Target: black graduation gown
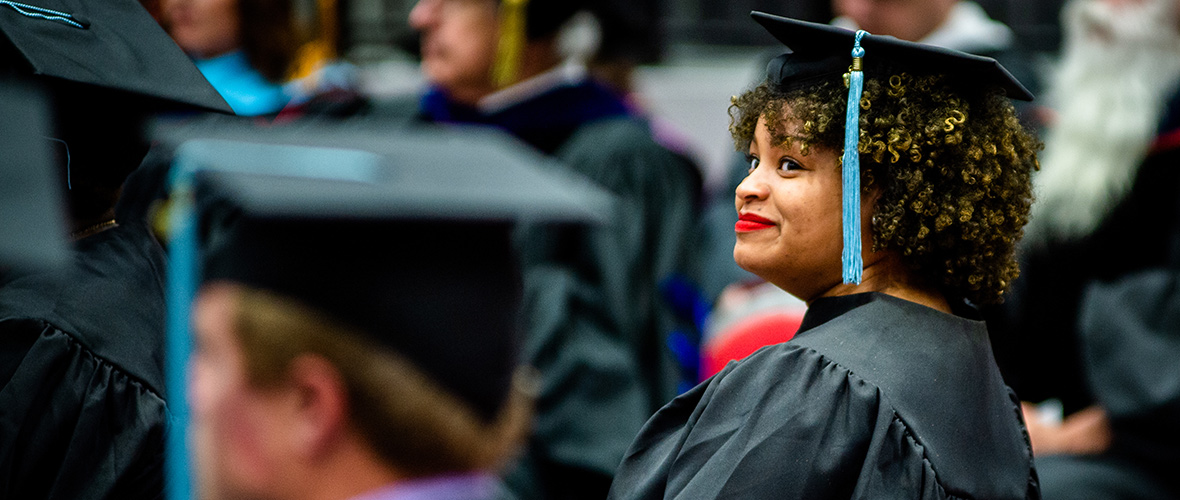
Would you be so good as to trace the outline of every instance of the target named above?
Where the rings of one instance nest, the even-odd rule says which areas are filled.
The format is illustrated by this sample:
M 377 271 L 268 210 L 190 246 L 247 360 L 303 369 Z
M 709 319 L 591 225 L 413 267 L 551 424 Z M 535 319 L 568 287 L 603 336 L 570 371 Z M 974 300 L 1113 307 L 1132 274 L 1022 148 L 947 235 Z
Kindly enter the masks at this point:
M 142 224 L 124 224 L 76 242 L 72 267 L 59 272 L 6 276 L 0 283 L 0 498 L 22 499 L 161 498 L 163 494 L 163 460 L 166 418 L 162 368 L 164 316 L 164 253 Z
M 704 498 L 1039 498 L 1039 490 L 1018 402 L 1002 381 L 991 352 L 984 323 L 942 313 L 889 295 L 873 293 L 815 300 L 807 313 L 800 331 L 790 342 L 764 347 L 743 361 L 730 363 L 722 372 L 669 403 L 647 423 L 617 472 L 610 499 Z
M 1168 105 L 1156 144 L 1138 168 L 1130 190 L 1092 233 L 1076 239 L 1050 241 L 1023 248 L 1022 271 L 1004 305 L 991 311 L 989 322 L 997 357 L 1006 379 L 1026 401 L 1060 398 L 1067 414 L 1094 403 L 1106 410 L 1112 426 L 1112 447 L 1099 455 L 1083 456 L 1057 455 L 1037 457 L 1045 498 L 1180 498 L 1180 393 L 1180 255 L 1180 148 L 1180 94 L 1174 95 Z
M 375 108 L 372 118 L 405 123 L 405 112 L 413 115 L 409 123 L 452 123 L 479 124 L 504 130 L 616 196 L 616 216 L 607 224 L 594 227 L 522 227 L 518 235 L 524 283 L 525 338 L 522 359 L 539 370 L 540 383 L 533 431 L 526 454 L 507 474 L 508 487 L 515 498 L 604 498 L 623 453 L 647 418 L 682 389 L 683 371 L 668 343 L 675 334 L 686 331 L 695 339 L 691 321 L 677 312 L 665 293 L 678 276 L 686 274 L 700 187 L 700 174 L 690 161 L 657 143 L 646 120 L 632 115 L 621 100 L 598 84 L 585 81 L 553 89 L 488 115 L 448 101 L 437 91 L 428 92 L 417 105 L 395 101 Z

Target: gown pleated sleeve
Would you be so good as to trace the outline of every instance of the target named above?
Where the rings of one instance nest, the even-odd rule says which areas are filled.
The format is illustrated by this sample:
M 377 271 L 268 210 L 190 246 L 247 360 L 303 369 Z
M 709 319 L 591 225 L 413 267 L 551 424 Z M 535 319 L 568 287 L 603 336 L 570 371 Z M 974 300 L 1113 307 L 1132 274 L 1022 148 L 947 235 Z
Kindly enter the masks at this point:
M 164 311 L 163 297 L 164 253 L 142 224 L 125 224 L 76 242 L 73 265 L 59 272 L 4 276 L 0 281 L 0 499 L 151 499 L 163 497 L 163 456 L 167 418 L 162 371 Z
M 609 498 L 616 499 L 806 498 L 909 499 L 975 498 L 1000 499 L 1039 498 L 1039 488 L 1017 399 L 1003 383 L 993 360 L 985 324 L 882 294 L 870 293 L 816 300 L 809 310 L 799 334 L 790 342 L 765 347 L 670 402 L 647 422 L 618 470 Z

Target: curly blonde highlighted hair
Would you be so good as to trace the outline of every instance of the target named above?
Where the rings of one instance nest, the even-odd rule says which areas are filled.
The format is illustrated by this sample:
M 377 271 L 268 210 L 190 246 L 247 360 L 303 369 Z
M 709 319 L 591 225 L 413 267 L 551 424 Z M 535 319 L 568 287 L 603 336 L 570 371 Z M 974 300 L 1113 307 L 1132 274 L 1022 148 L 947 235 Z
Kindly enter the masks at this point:
M 1019 273 L 1014 250 L 1027 222 L 1032 201 L 1031 174 L 1038 167 L 1036 155 L 1041 143 L 1017 120 L 1014 109 L 1002 92 L 960 92 L 942 76 L 915 76 L 903 73 L 881 78 L 866 77 L 861 101 L 859 147 L 863 190 L 880 192 L 871 221 L 874 250 L 891 249 L 898 251 L 911 270 L 942 289 L 948 296 L 965 298 L 977 304 L 997 303 Z M 775 142 L 788 146 L 797 140 L 804 155 L 813 147 L 842 151 L 847 89 L 838 82 L 826 82 L 785 92 L 765 83 L 735 98 L 730 108 L 731 132 L 738 150 L 745 151 L 753 138 L 758 118 L 764 118 Z M 797 120 L 802 126 L 788 135 L 786 121 Z

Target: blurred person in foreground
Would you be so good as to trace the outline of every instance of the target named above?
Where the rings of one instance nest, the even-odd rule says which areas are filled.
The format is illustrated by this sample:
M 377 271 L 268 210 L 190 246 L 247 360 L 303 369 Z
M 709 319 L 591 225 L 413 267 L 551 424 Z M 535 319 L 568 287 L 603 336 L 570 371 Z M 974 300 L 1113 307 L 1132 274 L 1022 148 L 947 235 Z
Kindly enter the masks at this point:
M 355 72 L 351 65 L 338 60 L 336 52 L 337 14 L 335 0 L 313 1 L 314 15 L 299 15 L 296 0 L 161 0 L 162 24 L 180 47 L 193 58 L 196 65 L 239 116 L 275 117 L 281 112 L 288 119 L 304 115 L 348 115 L 358 110 L 363 102 L 356 90 Z
M 990 318 L 999 361 L 1007 379 L 1026 402 L 1054 401 L 1037 409 L 1027 404 L 1029 426 L 1047 498 L 1159 498 L 1180 496 L 1180 485 L 1173 472 L 1180 467 L 1180 399 L 1176 310 L 1180 298 L 1167 282 L 1176 273 L 1180 214 L 1176 201 L 1180 188 L 1180 97 L 1180 8 L 1174 0 L 1076 0 L 1063 11 L 1066 38 L 1063 55 L 1047 97 L 1056 117 L 1047 130 L 1042 172 L 1036 177 L 1037 199 L 1022 254 L 1023 275 L 1015 284 L 1009 301 Z
M 280 143 L 258 144 L 221 140 L 199 147 L 187 142 L 177 164 L 212 166 L 194 175 L 193 192 L 202 236 L 183 232 L 172 241 L 180 266 L 192 266 L 200 258 L 201 280 L 194 310 L 196 349 L 188 384 L 194 425 L 190 428 L 201 494 L 209 498 L 342 499 L 487 499 L 498 490 L 495 472 L 517 453 L 527 435 L 533 402 L 532 373 L 518 366 L 521 280 L 511 240 L 516 221 L 579 223 L 606 214 L 579 203 L 581 189 L 546 180 L 541 172 L 496 149 L 472 147 L 473 136 L 460 145 L 424 133 L 394 142 L 386 135 L 368 135 L 373 150 L 354 150 L 357 136 L 334 135 L 330 142 L 305 143 L 330 135 L 327 131 L 312 137 L 293 133 Z M 465 163 L 456 160 L 477 153 L 485 162 Z M 182 328 L 170 334 L 188 336 Z
M 589 77 L 582 61 L 565 59 L 558 49 L 559 31 L 583 4 L 556 0 L 420 0 L 410 14 L 410 24 L 421 33 L 422 69 L 431 87 L 419 98 L 377 111 L 417 125 L 473 124 L 502 129 L 618 197 L 617 216 L 606 226 L 591 228 L 526 230 L 519 240 L 525 279 L 526 361 L 541 372 L 536 425 L 527 455 L 507 478 L 514 493 L 527 498 L 603 498 L 622 453 L 642 424 L 662 403 L 676 394 L 683 375 L 667 343 L 673 331 L 691 327 L 664 297 L 664 290 L 684 269 L 700 183 L 694 164 L 655 142 L 648 123 L 633 112 L 619 95 Z
M 196 348 L 190 385 L 198 485 L 204 498 L 337 499 L 487 499 L 498 490 L 495 472 L 517 451 L 529 428 L 532 397 L 523 375 L 516 376 L 520 278 L 511 244 L 512 224 L 494 202 L 478 202 L 481 197 L 504 203 L 503 189 L 472 190 L 467 186 L 486 166 L 465 166 L 424 177 L 414 174 L 433 165 L 400 163 L 372 183 L 332 181 L 332 173 L 349 172 L 348 157 L 314 165 L 328 178 L 314 178 L 299 160 L 300 149 L 270 148 L 252 158 L 285 158 L 270 177 L 256 173 L 211 177 L 197 188 L 197 206 L 205 206 L 202 284 L 195 307 Z M 462 209 L 435 203 L 435 197 L 414 198 L 424 191 L 450 194 Z M 437 180 L 458 171 L 471 172 L 467 179 Z M 531 183 L 511 186 L 523 193 Z
M 47 270 L 4 270 L 0 281 L 0 497 L 28 499 L 59 498 L 160 498 L 163 493 L 163 447 L 169 412 L 163 385 L 164 252 L 140 220 L 115 218 L 115 209 L 125 177 L 137 168 L 149 148 L 141 129 L 145 116 L 163 110 L 230 111 L 175 44 L 134 0 L 85 1 L 61 0 L 30 6 L 0 5 L 0 76 L 37 88 L 50 98 L 54 112 L 43 142 L 56 150 L 55 177 L 67 201 L 66 214 L 72 246 L 65 266 Z M 22 155 L 5 153 L 3 162 L 17 161 Z M 32 150 L 44 144 L 20 145 Z
M 1038 482 L 1017 399 L 1004 383 L 992 357 L 986 326 L 969 303 L 996 303 L 1018 273 L 1015 250 L 1032 203 L 1031 178 L 1039 143 L 1020 123 L 1008 98 L 1029 100 L 1033 97 L 993 59 L 755 12 L 753 17 L 791 50 L 769 63 L 765 82 L 735 98 L 730 113 L 735 146 L 749 152 L 750 170 L 735 192 L 737 242 L 732 253 L 740 265 L 809 304 L 800 331 L 791 341 L 762 348 L 667 404 L 645 425 L 618 471 L 610 499 L 698 498 L 1040 498 Z

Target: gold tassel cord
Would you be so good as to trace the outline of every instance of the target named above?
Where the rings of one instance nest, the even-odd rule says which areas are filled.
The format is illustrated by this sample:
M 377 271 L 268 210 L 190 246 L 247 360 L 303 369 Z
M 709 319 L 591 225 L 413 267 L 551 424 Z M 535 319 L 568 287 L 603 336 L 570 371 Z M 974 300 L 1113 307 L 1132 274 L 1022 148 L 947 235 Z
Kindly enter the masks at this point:
M 288 74 L 288 81 L 305 80 L 303 84 L 310 90 L 316 86 L 316 78 L 320 69 L 335 59 L 337 55 L 336 41 L 337 37 L 337 0 L 316 0 L 316 16 L 312 28 L 313 36 L 299 48 Z
M 492 82 L 498 88 L 503 88 L 515 83 L 518 77 L 520 62 L 526 39 L 526 15 L 528 0 L 501 0 L 499 11 L 500 27 L 496 58 L 492 71 Z

